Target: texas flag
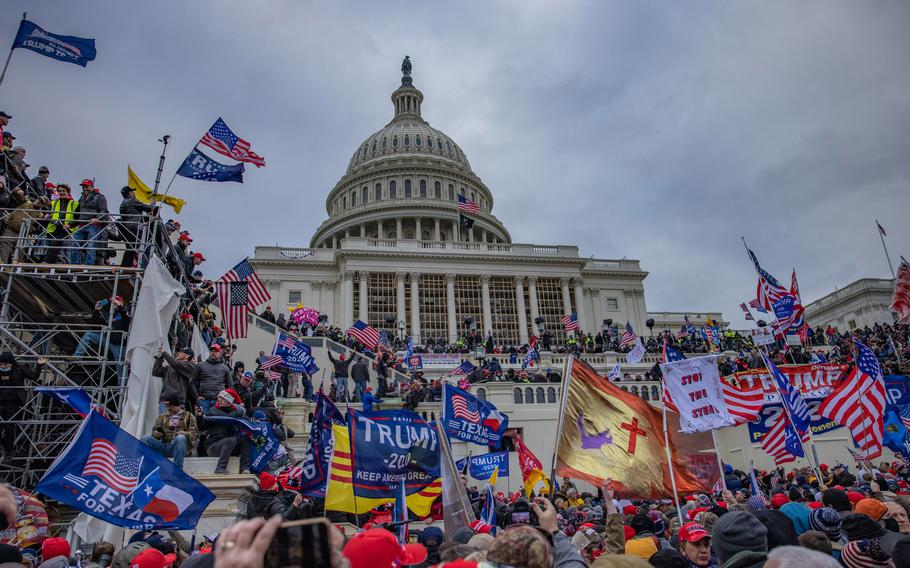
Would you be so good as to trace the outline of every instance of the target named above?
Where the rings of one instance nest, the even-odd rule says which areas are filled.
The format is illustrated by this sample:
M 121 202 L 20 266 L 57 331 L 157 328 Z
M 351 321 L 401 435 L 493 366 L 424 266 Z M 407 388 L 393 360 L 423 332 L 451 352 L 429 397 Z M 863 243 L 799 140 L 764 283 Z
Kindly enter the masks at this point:
M 502 428 L 503 431 L 508 422 L 508 417 L 503 414 L 496 408 L 489 404 L 484 407 L 485 415 L 482 420 L 482 424 L 495 432 L 499 432 Z
M 174 486 L 166 484 L 161 478 L 159 472 L 155 470 L 133 491 L 133 499 L 135 504 L 144 511 L 161 517 L 165 522 L 170 522 L 179 517 L 193 502 L 193 497 L 188 493 Z

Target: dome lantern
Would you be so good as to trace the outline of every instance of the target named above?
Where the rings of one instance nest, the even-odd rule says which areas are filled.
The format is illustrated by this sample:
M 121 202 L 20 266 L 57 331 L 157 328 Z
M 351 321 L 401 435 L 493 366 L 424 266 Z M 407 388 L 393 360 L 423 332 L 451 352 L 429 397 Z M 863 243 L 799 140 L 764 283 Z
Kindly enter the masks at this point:
M 420 109 L 423 99 L 423 94 L 413 86 L 412 78 L 410 73 L 412 68 L 409 56 L 406 55 L 402 63 L 402 84 L 391 96 L 395 111 L 394 120 L 409 118 L 421 118 L 421 113 Z

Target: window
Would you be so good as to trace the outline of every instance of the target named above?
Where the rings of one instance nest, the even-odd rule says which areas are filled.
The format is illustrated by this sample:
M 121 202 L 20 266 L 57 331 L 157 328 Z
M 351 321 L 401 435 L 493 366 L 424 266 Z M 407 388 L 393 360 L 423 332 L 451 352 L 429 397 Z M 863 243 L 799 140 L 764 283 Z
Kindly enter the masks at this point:
M 450 156 L 452 155 L 452 147 L 449 141 L 446 142 L 446 144 L 449 157 Z
M 288 294 L 288 303 L 295 305 L 302 302 L 302 295 L 301 291 L 297 290 L 291 290 Z
M 557 402 L 556 391 L 556 389 L 552 387 L 548 387 L 547 390 L 547 402 L 549 403 L 553 403 Z
M 459 190 L 459 195 L 463 196 L 464 198 L 465 194 L 465 190 L 464 187 L 461 187 Z
M 420 147 L 421 145 L 421 138 L 419 134 L 415 135 L 415 142 L 416 146 Z
M 419 185 L 420 197 L 422 198 L 426 198 L 427 196 L 427 185 L 426 180 L 420 180 Z
M 441 183 L 437 180 L 434 184 L 434 195 L 437 199 L 441 198 Z
M 471 193 L 471 201 L 476 202 L 477 202 L 476 195 L 476 194 L 473 190 Z
M 384 152 L 387 146 L 387 138 L 385 137 L 383 137 L 382 142 L 382 148 Z
M 443 150 L 442 144 L 440 140 L 437 137 L 436 141 L 437 147 L 440 152 Z
M 857 325 L 855 320 L 849 320 L 848 323 L 848 328 L 851 330 L 853 330 L 857 328 Z
M 372 146 L 372 153 L 375 155 L 377 151 L 377 141 L 374 140 Z
M 611 311 L 618 311 L 619 309 L 618 303 L 618 299 L 614 298 L 607 298 L 607 309 Z
M 356 206 L 357 200 L 357 196 L 356 191 L 352 191 L 351 194 L 351 206 L 352 208 Z
M 374 200 L 379 202 L 382 198 L 382 192 L 381 185 L 382 184 L 378 183 L 375 185 L 374 194 Z
M 521 404 L 523 403 L 523 399 L 522 390 L 519 388 L 514 388 L 513 391 L 513 402 L 516 404 Z
M 411 180 L 407 179 L 404 183 L 404 197 L 407 198 L 413 197 L 412 196 Z
M 450 201 L 454 201 L 455 199 L 454 187 L 451 183 L 448 186 L 448 198 Z
M 535 402 L 534 401 L 534 392 L 532 388 L 529 387 L 525 389 L 525 398 L 526 402 L 531 403 Z
M 343 197 L 342 200 L 342 210 L 346 210 L 347 208 L 347 197 Z
M 393 138 L 392 143 L 393 148 L 397 148 L 398 146 L 398 137 L 396 134 Z
M 543 388 L 539 386 L 536 390 L 536 402 L 542 404 L 546 402 L 545 397 L 545 392 Z
M 486 393 L 485 389 L 479 387 L 476 391 L 476 395 L 479 400 L 486 401 Z
M 397 192 L 396 181 L 393 180 L 389 182 L 389 199 L 393 199 L 397 198 Z
M 366 204 L 368 201 L 369 196 L 368 195 L 368 189 L 365 185 L 362 189 L 361 194 L 362 192 L 361 201 L 362 204 Z
M 364 320 L 371 326 L 378 330 L 387 329 L 389 325 L 384 322 L 387 315 L 396 314 L 396 289 L 395 274 L 390 272 L 386 273 L 379 273 L 371 271 L 368 276 L 368 320 Z M 359 311 L 359 305 L 355 303 L 355 309 Z M 393 334 L 397 334 L 397 329 Z
M 411 144 L 410 143 L 409 135 L 406 134 L 404 137 L 404 146 L 407 147 Z

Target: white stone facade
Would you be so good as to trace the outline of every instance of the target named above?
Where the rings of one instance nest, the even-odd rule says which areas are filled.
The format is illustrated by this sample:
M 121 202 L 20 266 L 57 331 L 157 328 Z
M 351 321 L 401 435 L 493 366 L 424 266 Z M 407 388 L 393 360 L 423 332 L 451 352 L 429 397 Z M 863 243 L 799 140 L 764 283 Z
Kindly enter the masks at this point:
M 826 327 L 830 324 L 841 332 L 885 322 L 894 322 L 894 315 L 890 308 L 894 282 L 890 279 L 863 278 L 820 298 L 805 306 L 805 319 L 812 326 Z

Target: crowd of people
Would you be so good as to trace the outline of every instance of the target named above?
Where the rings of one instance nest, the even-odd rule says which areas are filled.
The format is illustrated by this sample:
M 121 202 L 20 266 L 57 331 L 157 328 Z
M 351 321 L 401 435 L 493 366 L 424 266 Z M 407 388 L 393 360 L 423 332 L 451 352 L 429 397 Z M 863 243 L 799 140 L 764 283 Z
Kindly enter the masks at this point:
M 821 480 L 809 469 L 753 471 L 759 491 L 753 494 L 750 474 L 726 465 L 723 491 L 686 495 L 684 501 L 616 499 L 609 479 L 595 491 L 579 491 L 573 480 L 564 477 L 551 495 L 494 493 L 495 523 L 475 521 L 448 534 L 442 529 L 443 510 L 436 505 L 426 519 L 409 518 L 411 542 L 399 542 L 389 503 L 360 516 L 323 510 L 324 501 L 294 492 L 285 474 L 263 473 L 243 521 L 190 543 L 177 532 L 145 531 L 137 533 L 119 550 L 109 543 L 97 543 L 81 560 L 81 566 L 199 567 L 204 566 L 253 568 L 264 565 L 265 552 L 282 521 L 325 517 L 339 527 L 328 534 L 332 568 L 368 568 L 414 566 L 545 568 L 674 567 L 685 568 L 910 567 L 910 474 L 905 463 L 882 463 L 870 470 L 853 472 L 846 464 L 821 465 Z M 75 554 L 64 539 L 48 537 L 40 547 L 23 549 L 0 545 L 0 562 L 13 566 L 69 567 Z M 477 519 L 485 506 L 486 494 L 461 478 Z M 0 511 L 13 521 L 17 504 L 7 488 L 0 489 Z

